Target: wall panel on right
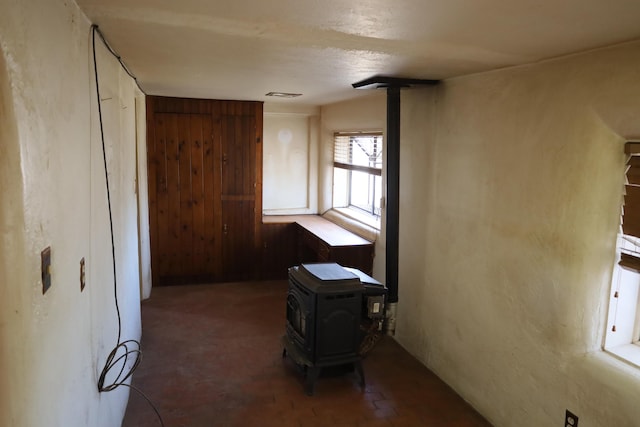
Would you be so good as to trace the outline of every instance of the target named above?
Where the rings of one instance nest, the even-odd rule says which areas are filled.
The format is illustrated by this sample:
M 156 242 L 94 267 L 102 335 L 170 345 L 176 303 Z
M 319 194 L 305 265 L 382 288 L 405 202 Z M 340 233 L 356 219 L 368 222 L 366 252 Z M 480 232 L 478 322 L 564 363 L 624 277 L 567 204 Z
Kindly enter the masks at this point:
M 587 426 L 636 426 L 640 416 L 636 393 L 640 386 L 640 372 L 601 352 L 618 226 L 624 176 L 623 142 L 640 136 L 640 41 L 535 64 L 447 80 L 434 89 L 403 91 L 402 110 L 400 240 L 400 295 L 396 339 L 464 397 L 497 427 L 515 425 L 532 427 L 561 425 L 567 407 Z

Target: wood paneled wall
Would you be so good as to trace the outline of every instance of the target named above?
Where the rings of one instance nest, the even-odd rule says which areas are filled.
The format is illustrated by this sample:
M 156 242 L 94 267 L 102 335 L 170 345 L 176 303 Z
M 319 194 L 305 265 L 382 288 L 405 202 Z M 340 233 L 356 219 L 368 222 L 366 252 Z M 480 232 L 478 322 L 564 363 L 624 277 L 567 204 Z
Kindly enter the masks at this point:
M 151 251 L 153 280 L 155 285 L 254 279 L 259 275 L 260 268 L 255 265 L 261 257 L 262 171 L 262 102 L 256 102 L 172 98 L 149 96 L 147 100 L 147 141 Z
M 263 237 L 262 266 L 261 279 L 287 279 L 287 274 L 289 267 L 299 264 L 300 260 L 299 253 L 299 247 L 297 235 L 297 224 L 291 222 L 287 223 L 271 223 L 263 224 L 262 229 Z

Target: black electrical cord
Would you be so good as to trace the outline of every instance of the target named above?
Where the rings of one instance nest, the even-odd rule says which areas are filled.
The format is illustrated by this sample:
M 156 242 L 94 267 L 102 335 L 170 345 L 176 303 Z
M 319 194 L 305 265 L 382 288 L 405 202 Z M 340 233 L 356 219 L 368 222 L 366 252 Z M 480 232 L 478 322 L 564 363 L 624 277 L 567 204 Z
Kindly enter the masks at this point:
M 116 51 L 112 48 L 97 25 L 92 25 L 92 30 L 93 38 L 95 38 L 95 34 L 97 33 L 101 39 L 104 45 L 108 50 L 118 61 L 123 69 L 134 81 L 141 92 L 146 95 L 146 93 L 141 87 L 135 75 L 131 72 L 123 61 L 120 55 L 118 55 Z M 95 40 L 94 45 L 95 47 Z
M 164 425 L 161 415 L 153 403 L 142 391 L 126 382 L 140 364 L 142 354 L 139 340 L 128 340 L 121 342 L 122 330 L 122 322 L 117 293 L 117 278 L 113 221 L 105 142 L 104 129 L 102 113 L 96 47 L 96 32 L 110 53 L 116 57 L 127 74 L 132 77 L 140 89 L 140 87 L 135 77 L 127 68 L 121 59 L 109 45 L 100 31 L 97 25 L 91 25 L 92 34 L 93 62 L 101 140 L 105 178 L 110 231 L 114 290 L 114 298 L 118 324 L 117 344 L 108 356 L 98 381 L 98 392 L 109 392 L 120 386 L 125 386 L 139 393 L 150 405 L 156 414 L 162 426 Z M 120 364 L 120 371 L 112 382 L 105 384 L 108 373 Z M 127 371 L 130 356 L 135 358 L 131 366 Z

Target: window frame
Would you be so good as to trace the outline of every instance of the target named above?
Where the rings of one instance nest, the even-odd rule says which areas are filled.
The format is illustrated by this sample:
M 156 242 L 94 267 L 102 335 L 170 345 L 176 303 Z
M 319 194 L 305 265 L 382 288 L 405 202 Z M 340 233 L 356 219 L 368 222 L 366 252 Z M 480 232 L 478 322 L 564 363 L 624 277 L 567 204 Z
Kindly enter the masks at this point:
M 333 209 L 376 228 L 380 229 L 383 206 L 384 188 L 382 181 L 385 151 L 384 132 L 376 129 L 375 131 L 334 131 L 333 136 L 333 188 L 332 205 Z M 369 137 L 375 139 L 374 145 L 379 145 L 380 149 L 375 157 L 380 159 L 380 167 L 360 165 L 352 163 L 352 155 L 353 139 L 358 137 L 365 138 Z M 361 206 L 352 203 L 353 172 L 358 172 L 368 174 L 373 186 L 370 202 L 366 205 L 371 209 L 365 209 Z M 347 175 L 345 184 L 346 206 L 336 206 L 336 168 L 346 171 Z M 380 180 L 380 195 L 375 192 L 375 180 L 377 176 Z M 348 138 L 348 143 L 344 143 L 339 140 Z M 375 214 L 376 208 L 379 213 Z
M 616 249 L 616 263 L 612 275 L 608 315 L 603 345 L 603 350 L 628 363 L 640 368 L 640 221 L 638 200 L 634 193 L 640 190 L 640 142 L 628 141 L 625 145 L 625 153 L 627 157 L 625 164 L 624 200 L 621 207 L 621 214 Z

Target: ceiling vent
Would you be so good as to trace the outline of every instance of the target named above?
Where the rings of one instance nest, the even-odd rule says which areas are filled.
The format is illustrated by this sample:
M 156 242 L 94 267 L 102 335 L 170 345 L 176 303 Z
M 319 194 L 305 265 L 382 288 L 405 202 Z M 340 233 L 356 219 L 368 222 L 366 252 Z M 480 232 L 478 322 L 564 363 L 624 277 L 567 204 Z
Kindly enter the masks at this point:
M 267 96 L 274 97 L 289 98 L 293 98 L 301 96 L 303 94 L 297 93 L 296 93 L 276 92 L 270 92 L 264 95 Z

